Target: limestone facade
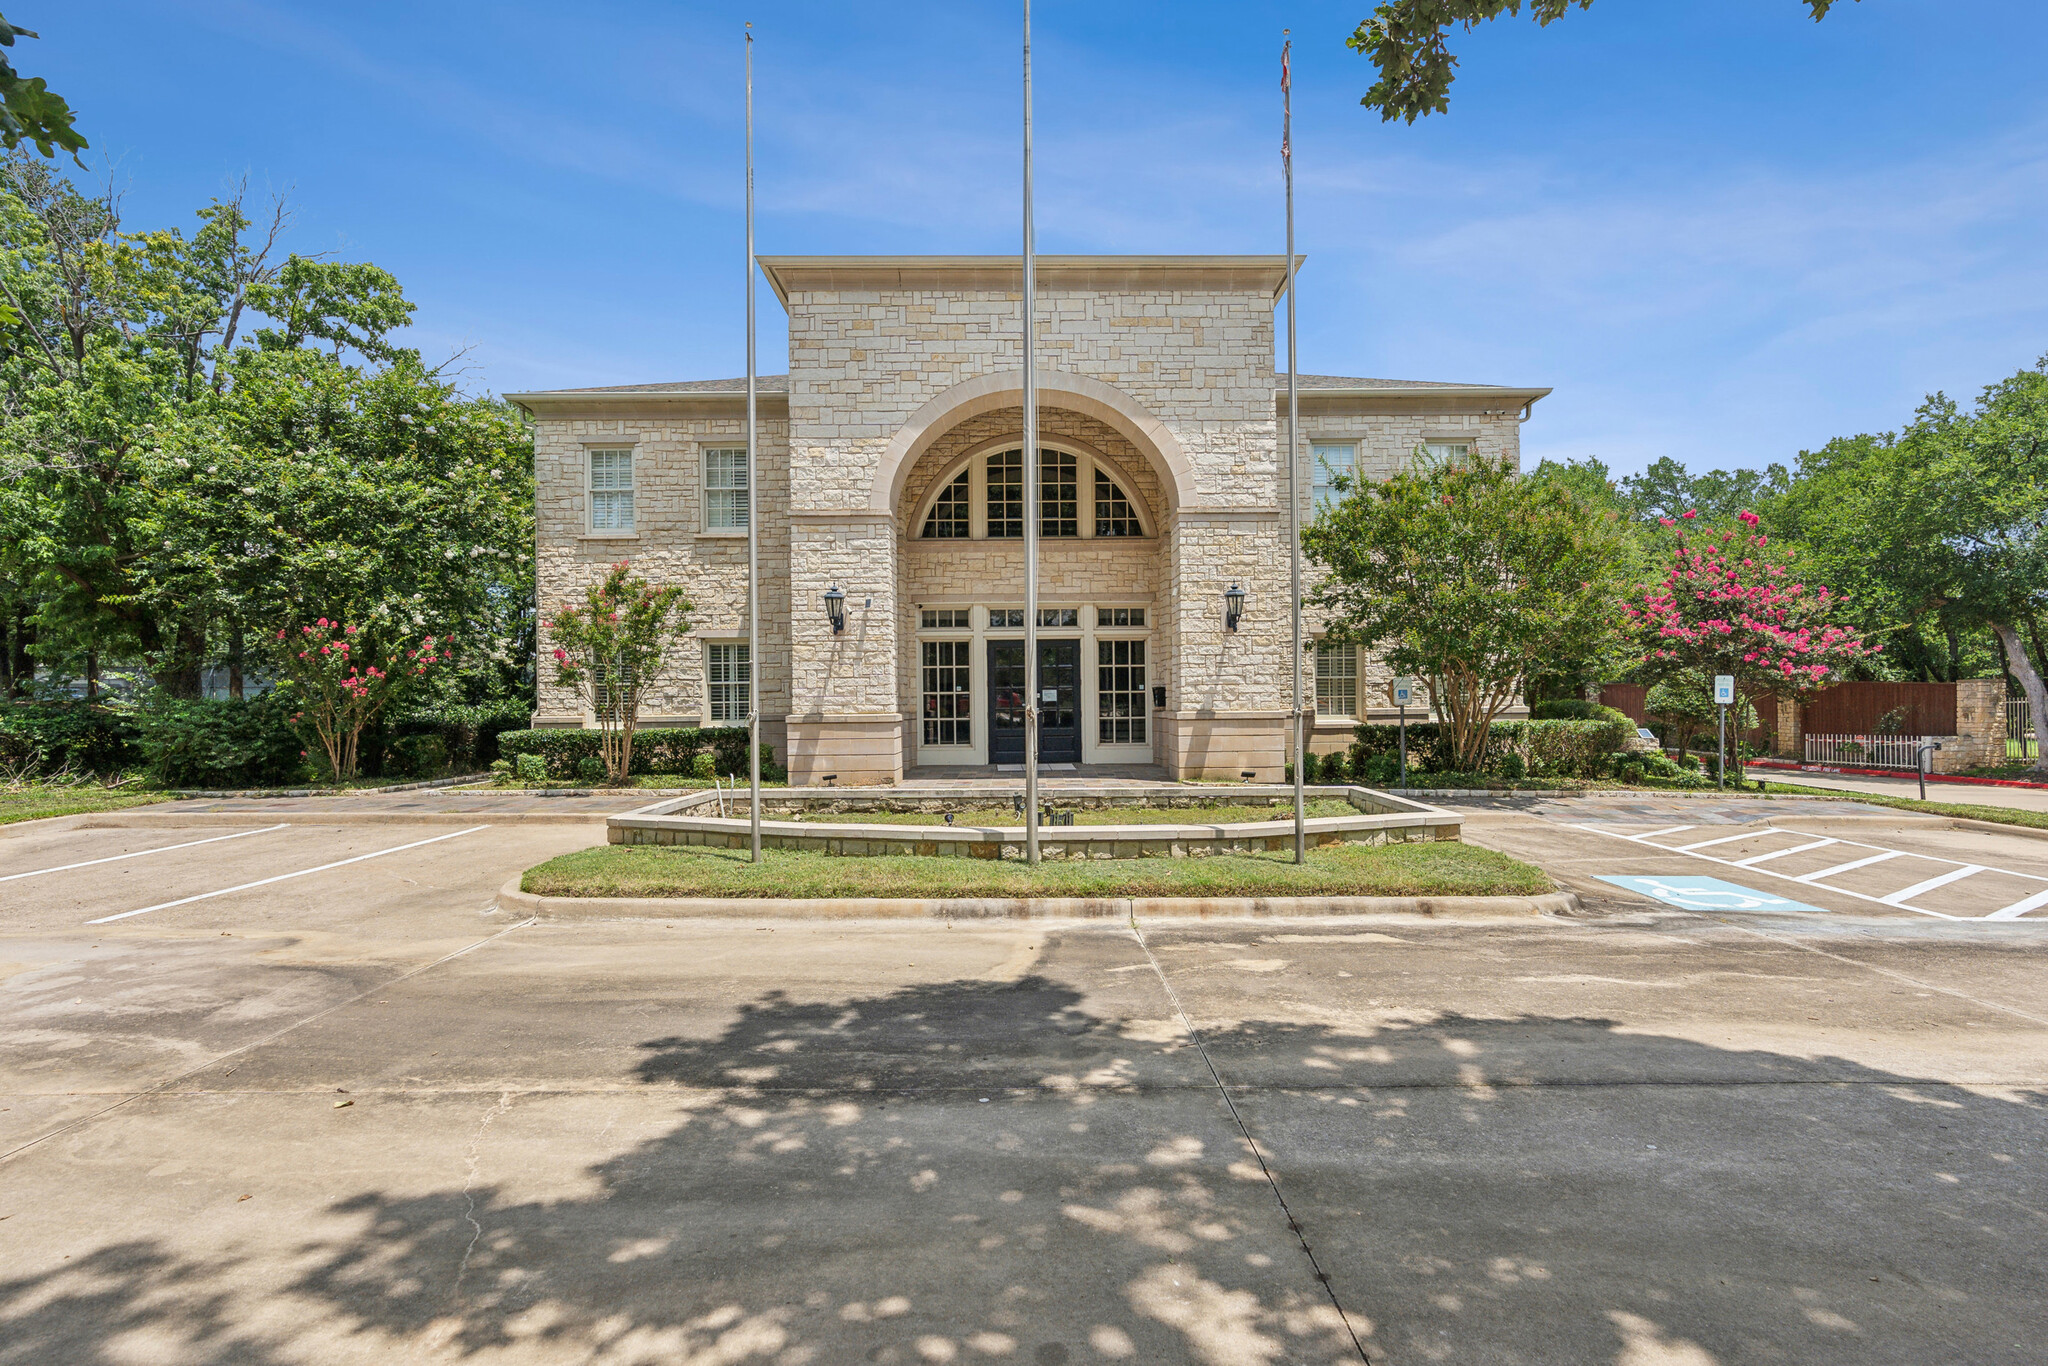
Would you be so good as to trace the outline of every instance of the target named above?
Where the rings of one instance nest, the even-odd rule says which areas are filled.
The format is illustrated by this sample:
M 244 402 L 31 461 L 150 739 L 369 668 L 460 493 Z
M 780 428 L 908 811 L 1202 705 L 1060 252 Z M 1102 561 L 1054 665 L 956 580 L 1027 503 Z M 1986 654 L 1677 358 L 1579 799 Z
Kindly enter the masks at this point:
M 761 258 L 764 272 L 788 311 L 790 374 L 761 379 L 757 451 L 763 732 L 799 782 L 893 783 L 909 768 L 1002 762 L 1020 695 L 1024 547 L 998 501 L 1022 432 L 1021 292 L 1015 258 L 810 258 Z M 1063 731 L 1045 739 L 1079 763 L 1158 763 L 1177 776 L 1279 778 L 1290 697 L 1284 376 L 1274 373 L 1274 304 L 1285 278 L 1280 257 L 1039 258 L 1039 445 L 1076 476 L 1071 534 L 1040 538 L 1040 637 Z M 536 419 L 539 591 L 543 614 L 623 557 L 653 580 L 682 583 L 695 607 L 689 639 L 651 690 L 642 723 L 711 724 L 710 650 L 745 638 L 745 536 L 713 526 L 731 449 L 744 441 L 742 382 L 704 381 L 513 395 Z M 1360 477 L 1385 477 L 1424 442 L 1519 456 L 1519 421 L 1547 390 L 1302 376 L 1297 497 L 1308 520 L 1315 443 L 1347 447 Z M 587 709 L 543 670 L 536 725 L 588 725 Z M 1370 660 L 1357 660 L 1357 711 L 1383 710 L 1385 681 Z M 632 452 L 632 526 L 618 530 L 618 492 L 619 451 Z M 936 498 L 968 509 L 945 536 L 925 534 Z M 1317 750 L 1346 741 L 1352 718 L 1318 717 Z M 1242 622 L 1226 630 L 1223 593 L 1234 583 L 1246 594 Z M 834 586 L 846 594 L 843 631 L 828 623 L 823 596 Z

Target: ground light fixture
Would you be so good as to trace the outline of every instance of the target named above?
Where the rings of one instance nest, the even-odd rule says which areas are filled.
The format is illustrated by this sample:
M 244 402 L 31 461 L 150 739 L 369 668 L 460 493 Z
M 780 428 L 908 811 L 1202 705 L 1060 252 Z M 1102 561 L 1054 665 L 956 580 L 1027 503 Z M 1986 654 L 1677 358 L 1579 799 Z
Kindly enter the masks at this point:
M 834 635 L 843 633 L 845 623 L 845 602 L 846 594 L 836 584 L 829 587 L 823 596 L 827 615 Z
M 1224 594 L 1225 610 L 1225 625 L 1227 630 L 1233 632 L 1237 631 L 1242 615 L 1246 596 L 1245 591 L 1234 581 Z

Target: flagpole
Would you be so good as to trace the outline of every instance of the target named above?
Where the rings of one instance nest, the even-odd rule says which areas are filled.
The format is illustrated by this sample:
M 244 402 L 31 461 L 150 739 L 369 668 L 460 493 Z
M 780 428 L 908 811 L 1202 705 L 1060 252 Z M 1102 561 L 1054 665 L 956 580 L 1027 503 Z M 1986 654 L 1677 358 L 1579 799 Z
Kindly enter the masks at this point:
M 746 359 L 746 440 L 748 663 L 748 718 L 750 802 L 750 854 L 752 863 L 762 862 L 761 808 L 759 622 L 758 564 L 757 409 L 753 131 L 752 35 L 750 22 L 746 26 L 745 57 L 746 111 L 745 115 Z
M 1305 763 L 1307 751 L 1302 690 L 1302 586 L 1301 582 L 1298 423 L 1296 308 L 1296 268 L 1291 143 L 1291 87 L 1289 30 L 1283 30 L 1283 166 L 1286 202 L 1287 305 L 1286 318 L 1288 358 L 1287 489 L 1289 515 L 1292 632 L 1290 738 L 1293 760 L 1294 859 L 1298 865 L 1306 861 L 1305 814 Z
M 1039 709 L 1040 682 L 1037 642 L 1038 609 L 1039 487 L 1038 422 L 1035 370 L 1035 252 L 1033 210 L 1031 45 L 1030 39 L 1030 0 L 1023 0 L 1023 162 L 1022 287 L 1023 431 L 1025 591 L 1025 810 L 1026 863 L 1039 863 L 1038 797 Z

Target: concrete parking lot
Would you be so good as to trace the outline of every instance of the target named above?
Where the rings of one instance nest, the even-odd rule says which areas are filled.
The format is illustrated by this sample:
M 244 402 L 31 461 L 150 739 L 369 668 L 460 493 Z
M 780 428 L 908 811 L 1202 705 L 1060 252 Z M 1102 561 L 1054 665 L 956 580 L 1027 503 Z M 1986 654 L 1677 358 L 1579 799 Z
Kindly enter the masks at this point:
M 1475 804 L 1471 837 L 1537 860 L 1587 897 L 1578 919 L 1243 921 L 1147 928 L 1065 924 L 509 923 L 493 893 L 518 868 L 603 837 L 592 824 L 297 824 L 301 813 L 176 828 L 81 819 L 0 830 L 0 1356 L 0 1362 L 1195 1362 L 2001 1363 L 2037 1359 L 2048 1319 L 2036 1282 L 2048 1248 L 2041 1170 L 2048 1065 L 2048 936 L 2039 917 L 1956 920 L 1806 886 L 1813 913 L 1686 913 L 1598 880 L 1605 874 L 1702 872 L 1763 886 L 1758 870 L 1701 862 L 1789 828 L 2021 873 L 2043 870 L 2048 843 L 1946 830 L 1843 804 L 1658 807 L 1557 802 Z M 1664 843 L 1740 837 L 1687 855 L 1631 839 L 1682 823 L 1700 830 Z

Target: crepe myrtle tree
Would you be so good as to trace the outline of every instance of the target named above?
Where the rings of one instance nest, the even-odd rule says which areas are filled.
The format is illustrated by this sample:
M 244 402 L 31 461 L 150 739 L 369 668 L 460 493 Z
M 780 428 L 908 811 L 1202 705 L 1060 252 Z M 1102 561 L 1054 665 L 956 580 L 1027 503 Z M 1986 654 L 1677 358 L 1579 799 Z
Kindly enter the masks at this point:
M 319 617 L 314 623 L 278 629 L 269 644 L 283 693 L 298 705 L 291 722 L 321 748 L 331 781 L 344 782 L 356 775 L 360 733 L 394 700 L 421 683 L 432 667 L 450 662 L 446 639 L 429 634 L 413 641 L 393 634 L 380 638 L 356 625 Z
M 1523 480 L 1510 456 L 1431 457 L 1419 448 L 1408 469 L 1381 483 L 1364 483 L 1321 511 L 1303 536 L 1304 549 L 1323 573 L 1308 600 L 1328 613 L 1328 638 L 1378 650 L 1395 671 L 1420 675 L 1450 736 L 1454 761 L 1465 772 L 1482 768 L 1491 724 L 1525 689 L 1531 674 L 1570 659 L 1594 673 L 1623 657 L 1621 598 L 1628 547 L 1620 516 L 1611 509 L 1598 509 L 1558 482 Z
M 1659 519 L 1671 538 L 1662 576 L 1639 589 L 1624 609 L 1637 634 L 1639 672 L 1651 682 L 1725 674 L 1734 677 L 1739 694 L 1803 695 L 1835 682 L 1845 667 L 1879 650 L 1841 620 L 1849 606 L 1847 598 L 1801 577 L 1797 549 L 1772 546 L 1754 511 L 1740 512 L 1737 528 L 1700 528 L 1696 511 Z
M 601 755 L 611 784 L 627 783 L 640 703 L 646 685 L 661 671 L 669 649 L 689 632 L 692 606 L 678 586 L 655 587 L 631 573 L 629 560 L 613 565 L 605 578 L 585 590 L 583 604 L 561 604 L 541 626 L 548 636 L 558 684 L 575 688 L 598 721 Z

